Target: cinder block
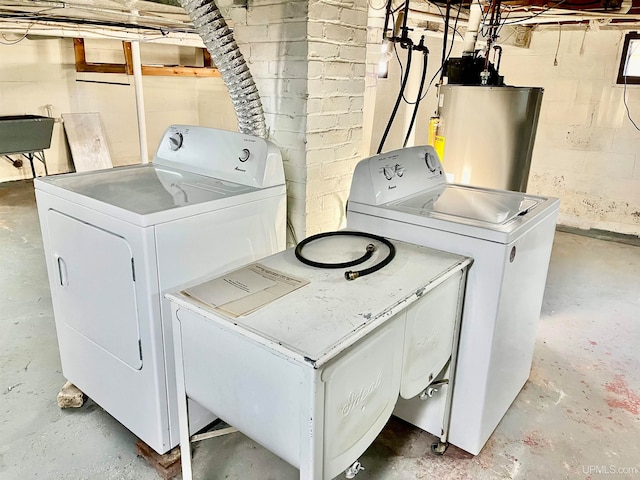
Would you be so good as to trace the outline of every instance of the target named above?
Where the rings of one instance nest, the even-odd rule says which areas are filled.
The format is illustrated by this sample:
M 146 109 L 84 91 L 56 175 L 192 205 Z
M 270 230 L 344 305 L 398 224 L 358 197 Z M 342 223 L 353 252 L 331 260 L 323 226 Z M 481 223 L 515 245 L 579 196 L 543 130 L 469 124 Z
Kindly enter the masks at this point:
M 360 110 L 360 112 L 352 112 L 343 114 L 338 117 L 338 128 L 344 128 L 361 127 L 363 123 L 363 114 Z
M 285 41 L 289 42 L 294 41 L 306 41 L 307 37 L 308 25 L 306 21 L 288 21 L 285 23 L 275 24 L 269 26 L 268 36 L 268 40 L 279 42 Z
M 338 118 L 336 115 L 324 114 L 319 115 L 309 115 L 307 119 L 307 127 L 308 131 L 324 131 L 332 129 L 336 127 L 338 123 Z
M 264 24 L 265 25 L 239 25 L 234 28 L 234 33 L 236 36 L 236 38 L 243 38 L 253 42 L 262 41 L 266 41 L 271 40 L 271 31 L 272 27 L 268 25 Z
M 344 25 L 330 24 L 325 24 L 324 29 L 324 33 L 323 37 L 328 40 L 343 43 L 348 42 L 348 43 L 352 42 L 354 35 L 354 28 L 349 26 Z
M 311 47 L 306 41 L 287 41 L 284 45 L 284 55 L 289 59 L 306 59 L 307 57 L 308 51 L 310 51 Z
M 313 58 L 328 59 L 338 58 L 340 50 L 339 45 L 316 41 L 309 41 L 308 46 L 308 54 L 309 58 Z
M 340 13 L 340 19 L 342 23 L 352 26 L 366 27 L 368 22 L 368 14 L 367 10 L 363 9 L 343 9 Z
M 324 62 L 324 74 L 326 78 L 333 79 L 349 79 L 353 77 L 354 68 L 354 64 L 347 62 Z
M 362 63 L 364 64 L 366 61 L 366 49 L 364 43 L 360 46 L 354 46 L 344 45 L 340 46 L 339 55 L 340 59 L 345 60 Z
M 329 96 L 321 99 L 322 106 L 322 112 L 336 112 L 341 113 L 350 111 L 353 105 L 352 100 L 353 97 L 345 96 Z
M 308 165 L 316 164 L 320 164 L 326 162 L 331 162 L 336 160 L 336 149 L 332 147 L 330 148 L 325 148 L 311 149 L 307 151 L 306 161 Z
M 84 403 L 86 398 L 82 391 L 81 391 L 74 385 L 71 382 L 67 381 L 64 385 L 60 391 L 57 396 L 57 403 L 60 408 L 77 408 L 81 407 Z
M 270 5 L 266 6 L 254 5 L 249 9 L 247 11 L 247 19 L 246 21 L 247 25 L 261 25 L 265 24 L 268 25 L 281 22 L 283 21 L 286 15 L 286 7 L 280 3 L 275 5 Z
M 310 19 L 321 19 L 325 21 L 339 21 L 342 8 L 334 5 L 329 5 L 325 3 L 321 2 L 312 2 L 309 4 L 308 15 Z
M 350 176 L 353 174 L 354 166 L 355 161 L 351 160 L 339 160 L 339 161 L 327 163 L 323 163 L 321 166 L 321 179 L 331 179 L 346 176 Z

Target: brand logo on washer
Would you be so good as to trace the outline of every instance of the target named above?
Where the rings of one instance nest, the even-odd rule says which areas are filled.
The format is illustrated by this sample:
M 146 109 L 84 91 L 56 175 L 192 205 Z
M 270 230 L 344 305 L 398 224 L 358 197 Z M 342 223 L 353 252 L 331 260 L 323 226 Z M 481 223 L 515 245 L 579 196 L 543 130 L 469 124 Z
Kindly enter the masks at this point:
M 397 186 L 395 185 L 389 185 L 388 188 L 388 190 L 391 190 L 397 188 Z
M 246 173 L 246 169 L 238 168 L 240 167 L 236 166 L 235 169 L 236 170 L 244 173 L 245 171 Z
M 382 379 L 383 371 L 381 370 L 376 379 L 369 385 L 360 389 L 357 393 L 352 391 L 349 395 L 347 402 L 343 406 L 341 410 L 343 416 L 347 416 L 355 409 L 361 405 L 364 411 L 364 403 L 368 397 L 369 397 L 380 387 Z

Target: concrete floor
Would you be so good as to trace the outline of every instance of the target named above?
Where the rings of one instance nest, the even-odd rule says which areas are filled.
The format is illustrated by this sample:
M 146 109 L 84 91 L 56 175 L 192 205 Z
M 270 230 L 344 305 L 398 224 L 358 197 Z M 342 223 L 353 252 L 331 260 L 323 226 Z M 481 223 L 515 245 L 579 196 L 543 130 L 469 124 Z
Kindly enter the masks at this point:
M 481 453 L 475 458 L 451 446 L 443 457 L 432 456 L 429 451 L 433 437 L 393 418 L 361 460 L 366 469 L 357 476 L 358 480 L 459 479 L 565 479 L 640 478 L 640 248 L 563 233 L 556 235 L 531 378 Z M 135 437 L 90 400 L 79 410 L 59 410 L 55 397 L 63 383 L 41 240 L 31 181 L 0 184 L 0 381 L 0 478 L 4 480 L 40 478 L 51 479 L 158 479 L 157 474 L 134 452 Z M 241 434 L 201 442 L 195 449 L 194 468 L 197 479 L 285 480 L 298 478 L 296 470 Z

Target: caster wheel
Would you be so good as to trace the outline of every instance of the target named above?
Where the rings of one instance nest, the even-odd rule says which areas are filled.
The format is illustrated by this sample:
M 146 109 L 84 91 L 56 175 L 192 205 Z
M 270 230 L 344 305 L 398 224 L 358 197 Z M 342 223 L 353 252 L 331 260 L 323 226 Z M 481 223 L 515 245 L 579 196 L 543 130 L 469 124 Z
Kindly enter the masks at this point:
M 448 443 L 438 442 L 436 442 L 431 444 L 431 452 L 434 454 L 438 455 L 442 455 L 446 452 L 448 445 Z

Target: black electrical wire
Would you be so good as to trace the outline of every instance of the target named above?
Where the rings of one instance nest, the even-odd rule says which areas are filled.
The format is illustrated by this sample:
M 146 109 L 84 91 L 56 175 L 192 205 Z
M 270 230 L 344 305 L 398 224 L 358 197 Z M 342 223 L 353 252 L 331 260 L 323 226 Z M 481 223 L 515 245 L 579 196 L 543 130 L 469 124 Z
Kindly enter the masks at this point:
M 557 7 L 562 4 L 567 0 L 561 0 L 559 2 L 549 6 L 545 9 L 530 16 L 526 18 L 521 18 L 514 20 L 510 22 L 504 22 L 503 25 L 508 25 L 520 23 L 520 22 L 530 20 L 538 16 L 548 12 L 550 10 Z
M 404 93 L 409 76 L 410 68 L 411 64 L 412 52 L 411 48 L 408 49 L 407 63 L 405 72 L 399 92 L 396 101 L 383 135 L 380 142 L 377 152 L 379 154 L 381 153 L 385 142 L 391 128 L 393 122 L 397 113 L 399 106 L 404 95 Z
M 451 9 L 451 0 L 447 0 L 446 8 L 445 13 L 445 19 L 442 48 L 442 61 L 444 65 L 446 53 L 446 49 L 448 34 L 449 25 Z M 443 82 L 444 69 L 441 69 L 440 77 L 440 81 Z M 455 32 L 452 36 L 452 46 L 455 40 Z M 458 14 L 459 16 L 460 8 L 459 7 Z
M 302 255 L 303 247 L 316 240 L 327 237 L 336 236 L 351 236 L 362 237 L 377 241 L 387 246 L 389 250 L 388 254 L 383 260 L 368 268 L 358 271 L 347 271 L 343 274 L 346 280 L 355 280 L 356 278 L 371 274 L 381 269 L 390 263 L 395 256 L 396 251 L 394 246 L 388 239 L 372 234 L 355 231 L 336 231 L 332 232 L 326 232 L 310 236 L 299 243 L 296 247 L 294 252 L 297 259 L 303 263 L 310 266 L 327 269 L 348 268 L 362 263 L 370 259 L 376 249 L 375 245 L 371 244 L 367 245 L 364 255 L 354 260 L 345 262 L 333 263 L 316 262 L 307 258 Z
M 627 100 L 627 84 L 626 63 L 623 70 L 624 81 L 623 102 L 626 110 L 627 116 L 629 120 L 636 130 L 640 131 L 640 129 L 636 123 L 633 119 L 631 115 Z M 627 60 L 634 54 L 636 49 L 638 48 L 637 45 L 633 45 L 633 49 L 627 55 Z
M 434 3 L 433 5 L 435 5 L 438 9 L 439 13 L 443 20 L 445 19 L 445 16 L 440 7 L 438 4 Z M 457 30 L 458 29 L 454 30 L 452 34 L 453 35 L 457 34 L 461 39 L 464 39 L 464 36 Z M 453 27 L 449 26 L 448 28 L 452 29 L 453 30 Z M 457 8 L 462 8 L 462 5 L 461 5 Z
M 423 53 L 423 66 L 420 84 L 413 110 L 412 117 L 409 125 L 407 131 L 403 144 L 403 148 L 406 147 L 411 134 L 417 115 L 426 78 L 428 62 L 428 50 Z
M 440 66 L 431 79 L 425 91 L 420 100 L 424 99 L 428 93 L 433 83 L 436 78 L 444 68 L 447 61 L 451 55 L 454 45 L 455 36 L 454 36 L 451 43 L 449 50 L 445 58 L 442 59 Z M 459 17 L 460 9 L 459 9 L 455 19 L 453 30 L 455 31 L 457 27 Z

